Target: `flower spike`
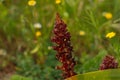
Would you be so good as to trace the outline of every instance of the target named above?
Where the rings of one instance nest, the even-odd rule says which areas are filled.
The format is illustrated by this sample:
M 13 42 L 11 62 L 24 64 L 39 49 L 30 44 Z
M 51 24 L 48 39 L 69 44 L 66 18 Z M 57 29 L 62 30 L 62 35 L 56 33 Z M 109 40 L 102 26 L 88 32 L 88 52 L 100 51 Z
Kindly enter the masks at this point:
M 99 69 L 102 70 L 109 69 L 113 69 L 118 68 L 118 63 L 113 56 L 109 55 L 106 55 L 102 62 L 102 64 L 101 64 Z
M 76 61 L 75 63 L 73 56 L 72 58 L 73 47 L 71 46 L 70 39 L 71 38 L 70 34 L 66 28 L 68 26 L 64 23 L 63 19 L 62 21 L 61 19 L 58 13 L 56 15 L 56 20 L 53 31 L 54 36 L 53 36 L 51 40 L 53 40 L 51 41 L 57 44 L 54 46 L 53 45 L 53 49 L 57 51 L 56 57 L 62 64 L 62 66 L 57 66 L 57 69 L 59 69 L 63 71 L 63 77 L 64 79 L 75 75 L 76 73 L 74 71 L 74 66 L 76 65 Z

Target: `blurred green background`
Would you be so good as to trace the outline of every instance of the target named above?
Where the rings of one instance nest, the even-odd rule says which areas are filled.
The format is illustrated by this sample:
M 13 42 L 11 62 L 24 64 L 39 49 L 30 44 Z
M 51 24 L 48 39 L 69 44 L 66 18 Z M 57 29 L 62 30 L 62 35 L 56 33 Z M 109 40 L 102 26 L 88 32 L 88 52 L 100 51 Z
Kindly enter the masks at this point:
M 98 70 L 102 59 L 106 54 L 110 54 L 115 56 L 119 63 L 120 63 L 120 45 L 119 47 L 120 41 L 120 9 L 119 4 L 120 6 L 120 0 L 60 0 L 59 4 L 56 1 L 58 0 L 32 0 L 34 2 L 30 2 L 31 0 L 0 0 L 0 80 L 18 80 L 19 77 L 24 77 L 22 78 L 27 77 L 34 80 L 60 80 L 62 79 L 61 75 L 61 71 L 55 69 L 55 66 L 61 64 L 56 60 L 55 56 L 56 52 L 52 49 L 51 37 L 53 34 L 52 35 L 52 30 L 54 26 L 56 12 L 60 13 L 61 17 L 65 22 L 69 31 L 71 34 L 71 43 L 74 49 L 73 55 L 74 55 L 76 62 L 77 60 L 77 65 L 75 66 L 75 70 L 78 74 L 81 73 Z M 116 34 L 111 38 L 106 36 L 109 32 L 113 32 Z M 28 80 L 26 79 L 19 79 L 22 80 Z M 16 75 L 18 78 L 15 79 Z

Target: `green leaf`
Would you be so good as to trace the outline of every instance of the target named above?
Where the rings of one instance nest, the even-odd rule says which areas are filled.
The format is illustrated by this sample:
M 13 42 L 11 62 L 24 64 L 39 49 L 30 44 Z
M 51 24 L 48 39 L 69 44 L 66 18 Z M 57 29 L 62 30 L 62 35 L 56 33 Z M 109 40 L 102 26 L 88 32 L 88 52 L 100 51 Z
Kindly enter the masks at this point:
M 38 51 L 40 47 L 41 46 L 37 45 L 36 46 L 31 52 L 31 54 L 33 54 L 37 52 L 38 52 Z
M 91 72 L 83 74 L 81 74 L 71 77 L 65 80 L 120 80 L 120 69 L 110 69 L 108 70 L 103 70 Z

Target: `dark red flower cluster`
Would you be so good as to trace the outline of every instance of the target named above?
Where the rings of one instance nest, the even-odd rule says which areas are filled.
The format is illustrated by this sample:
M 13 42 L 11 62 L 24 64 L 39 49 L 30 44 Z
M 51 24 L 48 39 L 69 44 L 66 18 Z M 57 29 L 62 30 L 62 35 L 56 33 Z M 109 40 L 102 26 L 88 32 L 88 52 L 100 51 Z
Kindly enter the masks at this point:
M 105 57 L 103 60 L 102 64 L 100 66 L 100 70 L 111 69 L 119 68 L 118 67 L 118 63 L 113 56 L 108 55 L 106 56 Z
M 63 71 L 63 78 L 67 78 L 72 76 L 76 74 L 73 69 L 74 69 L 74 67 L 76 63 L 73 58 L 72 55 L 73 47 L 71 46 L 70 39 L 71 38 L 70 34 L 67 30 L 66 28 L 67 26 L 66 25 L 61 19 L 58 13 L 57 12 L 55 25 L 53 30 L 54 36 L 52 38 L 52 42 L 56 43 L 56 46 L 53 46 L 53 49 L 57 51 L 56 57 L 62 64 L 62 66 L 57 66 L 57 69 L 59 69 Z

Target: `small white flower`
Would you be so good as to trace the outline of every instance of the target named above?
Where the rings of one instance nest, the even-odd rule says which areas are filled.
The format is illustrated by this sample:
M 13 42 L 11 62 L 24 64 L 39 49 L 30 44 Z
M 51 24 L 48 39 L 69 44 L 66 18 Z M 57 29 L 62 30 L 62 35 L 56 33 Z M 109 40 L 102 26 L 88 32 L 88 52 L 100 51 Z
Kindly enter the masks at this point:
M 34 27 L 39 29 L 43 27 L 42 26 L 40 23 L 36 23 L 35 22 Z

